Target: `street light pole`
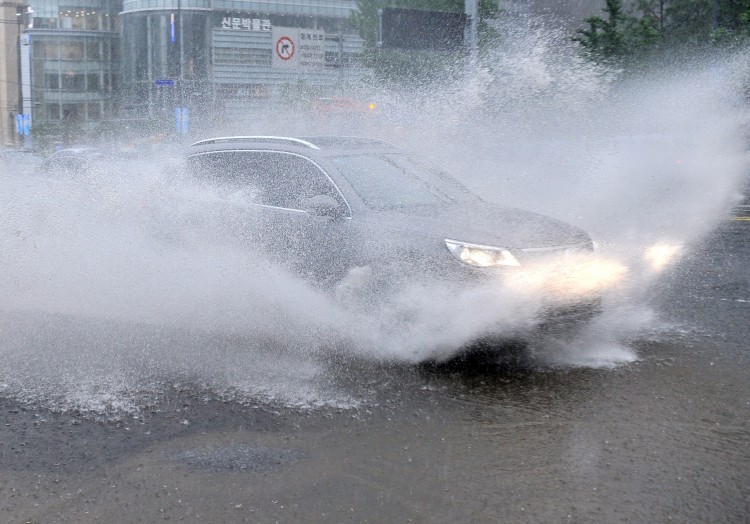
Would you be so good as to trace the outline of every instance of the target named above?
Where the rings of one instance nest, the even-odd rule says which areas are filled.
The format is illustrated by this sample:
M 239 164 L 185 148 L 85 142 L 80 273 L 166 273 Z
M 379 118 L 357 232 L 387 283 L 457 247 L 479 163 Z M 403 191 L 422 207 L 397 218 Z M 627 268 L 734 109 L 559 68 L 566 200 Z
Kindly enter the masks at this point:
M 476 51 L 477 45 L 478 0 L 465 0 L 465 13 L 467 16 L 469 24 L 467 34 L 466 43 L 472 56 Z
M 467 17 L 468 25 L 465 30 L 465 43 L 468 53 L 468 58 L 465 64 L 465 81 L 471 82 L 471 80 L 474 76 L 477 60 L 477 36 L 478 14 L 478 0 L 465 0 L 465 13 Z
M 713 4 L 712 25 L 712 30 L 717 30 L 718 28 L 719 2 L 718 0 L 714 0 Z
M 379 8 L 377 11 L 378 21 L 378 31 L 376 41 L 376 46 L 379 51 L 382 48 L 383 42 L 383 25 L 382 21 L 383 13 L 383 9 Z

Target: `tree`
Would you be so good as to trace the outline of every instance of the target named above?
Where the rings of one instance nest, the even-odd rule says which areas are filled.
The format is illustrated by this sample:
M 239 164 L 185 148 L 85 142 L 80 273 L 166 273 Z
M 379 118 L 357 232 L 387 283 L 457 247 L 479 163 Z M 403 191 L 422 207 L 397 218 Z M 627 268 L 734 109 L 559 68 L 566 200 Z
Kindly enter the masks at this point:
M 606 0 L 604 11 L 608 15 L 606 19 L 598 16 L 585 19 L 590 28 L 577 30 L 573 40 L 579 42 L 591 58 L 598 61 L 616 59 L 623 63 L 632 63 L 654 54 L 667 53 L 679 48 L 696 49 L 730 45 L 750 40 L 750 0 L 639 0 L 630 14 L 624 16 L 620 0 Z
M 672 0 L 665 3 L 666 22 L 664 28 L 664 39 L 669 46 L 701 45 L 708 42 L 711 36 L 713 20 L 714 0 Z
M 591 16 L 584 21 L 589 24 L 589 29 L 578 29 L 576 32 L 578 36 L 574 36 L 573 40 L 580 43 L 594 59 L 608 61 L 615 60 L 625 56 L 628 50 L 625 35 L 626 16 L 622 12 L 622 0 L 606 0 L 606 4 L 603 10 L 606 14 L 606 18 L 599 16 Z
M 664 0 L 639 0 L 634 10 L 640 14 L 640 16 L 628 16 L 625 23 L 625 35 L 628 51 L 631 55 L 642 56 L 660 45 L 662 41 L 664 21 L 665 20 L 664 7 Z

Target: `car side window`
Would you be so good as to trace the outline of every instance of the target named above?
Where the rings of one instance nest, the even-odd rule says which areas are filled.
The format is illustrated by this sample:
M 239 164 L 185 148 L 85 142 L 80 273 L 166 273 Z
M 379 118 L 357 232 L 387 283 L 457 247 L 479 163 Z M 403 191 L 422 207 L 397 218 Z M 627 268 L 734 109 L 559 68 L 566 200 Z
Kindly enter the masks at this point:
M 306 200 L 314 196 L 323 195 L 338 198 L 336 189 L 330 181 L 320 170 L 316 165 L 306 158 L 292 154 L 277 152 L 257 152 L 250 155 L 256 155 L 252 163 L 257 171 L 258 178 L 259 200 L 266 205 L 295 209 L 303 209 Z
M 256 204 L 293 209 L 304 209 L 305 201 L 311 197 L 319 195 L 331 196 L 340 202 L 341 198 L 335 187 L 323 172 L 310 160 L 295 154 L 270 151 L 222 151 L 190 157 L 191 172 L 202 179 L 219 185 L 232 187 L 236 190 L 246 189 Z

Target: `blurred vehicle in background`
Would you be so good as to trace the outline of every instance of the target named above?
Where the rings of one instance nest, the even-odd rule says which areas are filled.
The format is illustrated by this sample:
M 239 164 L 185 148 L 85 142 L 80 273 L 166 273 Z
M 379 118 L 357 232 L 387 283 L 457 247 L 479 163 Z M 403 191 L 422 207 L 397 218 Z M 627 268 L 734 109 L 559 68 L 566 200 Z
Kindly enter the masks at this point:
M 32 174 L 39 169 L 39 167 L 42 162 L 42 157 L 31 150 L 15 149 L 0 149 L 0 172 L 4 175 L 27 175 Z
M 47 176 L 62 177 L 66 178 L 85 174 L 97 166 L 105 161 L 105 155 L 103 151 L 97 148 L 88 146 L 77 146 L 59 150 L 54 153 L 43 162 L 41 166 L 41 173 Z
M 324 134 L 344 130 L 349 134 L 370 135 L 369 130 L 374 127 L 379 116 L 378 105 L 374 102 L 345 97 L 329 97 L 314 99 L 311 105 L 311 112 L 316 133 Z

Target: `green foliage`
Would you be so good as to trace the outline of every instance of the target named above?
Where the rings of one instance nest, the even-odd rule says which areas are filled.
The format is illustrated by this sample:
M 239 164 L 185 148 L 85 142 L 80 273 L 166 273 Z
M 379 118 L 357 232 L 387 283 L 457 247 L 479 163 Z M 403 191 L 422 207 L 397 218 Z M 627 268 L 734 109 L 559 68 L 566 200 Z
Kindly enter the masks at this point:
M 665 3 L 665 24 L 663 37 L 668 44 L 673 45 L 677 44 L 682 45 L 700 45 L 708 42 L 712 31 L 713 15 L 713 0 L 673 0 Z
M 606 0 L 606 4 L 603 10 L 607 17 L 595 16 L 589 17 L 584 21 L 589 25 L 589 29 L 578 29 L 576 32 L 578 36 L 573 37 L 573 40 L 579 42 L 591 56 L 598 60 L 608 60 L 617 59 L 625 55 L 628 50 L 625 35 L 626 18 L 623 13 L 621 0 Z
M 584 20 L 590 26 L 585 29 L 578 29 L 572 39 L 580 44 L 587 55 L 596 61 L 607 61 L 616 60 L 626 65 L 638 63 L 646 57 L 680 48 L 697 49 L 731 45 L 743 42 L 750 38 L 750 0 L 638 0 L 628 14 L 623 14 L 621 0 L 606 0 L 604 10 L 606 17 L 595 16 Z
M 635 7 L 635 11 L 640 13 L 640 16 L 627 16 L 625 23 L 625 36 L 630 53 L 634 55 L 643 55 L 660 44 L 662 39 L 662 5 L 653 0 L 639 0 Z

